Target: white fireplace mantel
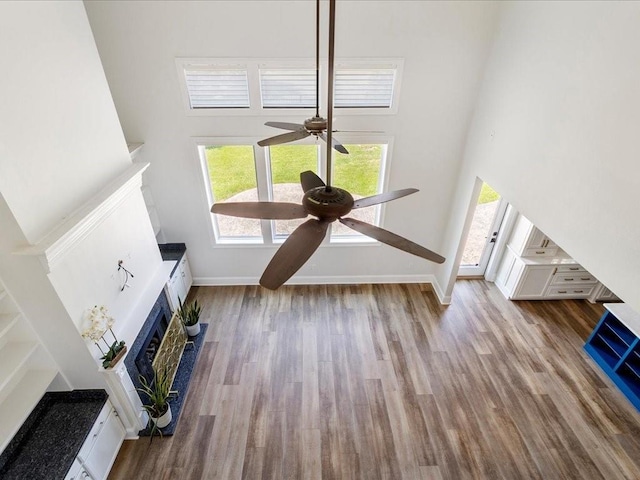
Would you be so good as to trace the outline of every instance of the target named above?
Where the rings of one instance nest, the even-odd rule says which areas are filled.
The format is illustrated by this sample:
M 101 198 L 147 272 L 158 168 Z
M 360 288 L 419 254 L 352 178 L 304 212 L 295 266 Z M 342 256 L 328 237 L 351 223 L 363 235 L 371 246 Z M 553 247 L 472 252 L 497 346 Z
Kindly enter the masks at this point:
M 148 167 L 150 163 L 133 163 L 129 168 L 117 177 L 71 215 L 59 224 L 38 243 L 19 249 L 14 254 L 38 256 L 43 264 L 48 274 L 60 260 L 96 228 L 134 191 L 140 191 L 142 183 L 142 174 Z

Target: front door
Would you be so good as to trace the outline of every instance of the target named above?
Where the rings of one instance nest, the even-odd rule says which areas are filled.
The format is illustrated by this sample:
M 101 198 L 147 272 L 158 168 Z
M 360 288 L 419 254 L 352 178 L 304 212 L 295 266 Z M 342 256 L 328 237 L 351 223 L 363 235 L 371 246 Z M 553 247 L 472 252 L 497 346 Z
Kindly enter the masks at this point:
M 487 184 L 483 183 L 474 212 L 472 223 L 465 245 L 464 251 L 457 276 L 484 276 L 508 203 Z

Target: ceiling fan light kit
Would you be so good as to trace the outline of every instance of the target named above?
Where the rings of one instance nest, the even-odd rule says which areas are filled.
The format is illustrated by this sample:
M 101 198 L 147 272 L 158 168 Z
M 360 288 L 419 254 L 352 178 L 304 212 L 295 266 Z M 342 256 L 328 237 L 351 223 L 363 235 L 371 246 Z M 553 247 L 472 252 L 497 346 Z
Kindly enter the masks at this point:
M 246 218 L 273 219 L 277 220 L 303 218 L 311 215 L 315 217 L 304 222 L 294 230 L 276 252 L 260 279 L 260 285 L 271 290 L 277 289 L 299 270 L 320 246 L 326 235 L 329 224 L 337 220 L 345 226 L 388 245 L 436 263 L 443 263 L 445 258 L 427 248 L 389 231 L 368 223 L 345 216 L 355 209 L 368 207 L 400 198 L 418 192 L 415 188 L 387 192 L 355 200 L 348 191 L 330 185 L 331 175 L 331 158 L 332 148 L 327 148 L 326 183 L 311 170 L 300 173 L 303 196 L 301 204 L 282 202 L 239 202 L 215 203 L 210 210 L 214 213 Z M 279 122 L 268 122 L 267 125 L 293 131 L 257 142 L 262 146 L 275 145 L 315 135 L 323 139 L 337 150 L 346 149 L 332 138 L 335 19 L 335 0 L 330 0 L 329 13 L 328 97 L 327 120 L 319 117 L 316 105 L 316 116 L 301 125 Z M 318 61 L 319 43 L 319 0 L 316 1 L 316 52 Z M 316 77 L 320 70 L 317 62 Z M 316 94 L 318 84 L 316 80 Z

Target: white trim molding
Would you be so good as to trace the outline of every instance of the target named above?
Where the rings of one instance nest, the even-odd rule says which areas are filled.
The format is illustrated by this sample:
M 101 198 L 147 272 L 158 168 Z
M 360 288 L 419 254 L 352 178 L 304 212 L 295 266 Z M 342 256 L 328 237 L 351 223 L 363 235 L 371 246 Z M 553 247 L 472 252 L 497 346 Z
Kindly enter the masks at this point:
M 431 284 L 435 293 L 442 305 L 449 305 L 451 301 L 451 296 L 445 296 L 435 276 L 431 274 L 424 275 L 387 275 L 379 276 L 355 275 L 326 277 L 312 276 L 294 276 L 288 281 L 286 285 L 322 285 L 335 284 L 339 285 L 358 284 L 367 284 L 416 283 Z M 193 286 L 230 286 L 253 285 L 259 284 L 259 279 L 256 277 L 194 277 L 193 282 Z
M 17 250 L 13 254 L 39 256 L 48 274 L 55 266 L 67 253 L 84 239 L 94 230 L 133 192 L 140 189 L 142 184 L 142 174 L 148 167 L 150 163 L 134 163 L 134 164 L 108 184 L 65 220 L 57 226 L 41 240 L 37 243 Z

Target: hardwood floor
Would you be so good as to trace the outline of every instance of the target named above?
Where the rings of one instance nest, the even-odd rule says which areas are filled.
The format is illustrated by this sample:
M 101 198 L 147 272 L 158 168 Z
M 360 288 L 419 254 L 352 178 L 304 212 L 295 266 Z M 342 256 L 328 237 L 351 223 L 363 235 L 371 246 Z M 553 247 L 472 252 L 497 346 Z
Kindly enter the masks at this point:
M 109 479 L 155 478 L 162 479 L 467 479 L 640 479 L 640 415 L 581 349 L 604 309 L 585 301 L 507 302 L 493 285 L 476 279 L 457 282 L 451 306 L 442 307 L 428 285 L 292 286 L 273 292 L 257 287 L 201 287 L 191 291 L 203 306 L 202 319 L 210 325 L 175 436 L 124 442 Z

